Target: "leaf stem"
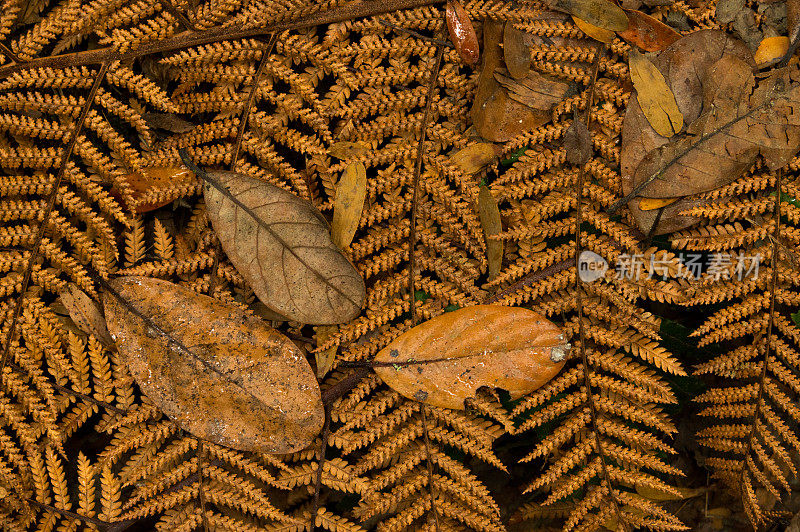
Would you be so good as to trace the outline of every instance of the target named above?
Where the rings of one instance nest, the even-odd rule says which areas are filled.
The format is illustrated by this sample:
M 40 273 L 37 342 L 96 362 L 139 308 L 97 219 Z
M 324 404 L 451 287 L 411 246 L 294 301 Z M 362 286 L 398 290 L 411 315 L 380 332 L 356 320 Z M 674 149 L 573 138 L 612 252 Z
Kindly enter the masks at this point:
M 619 503 L 614 495 L 598 426 L 599 415 L 592 393 L 591 375 L 589 368 L 590 362 L 587 355 L 586 344 L 587 335 L 585 329 L 583 310 L 583 292 L 582 281 L 578 273 L 580 269 L 580 255 L 582 250 L 581 239 L 581 230 L 583 210 L 583 192 L 586 164 L 580 166 L 577 178 L 576 191 L 577 201 L 575 227 L 575 251 L 574 255 L 575 277 L 575 292 L 580 352 L 583 374 L 595 443 L 596 451 L 600 461 L 602 479 L 600 489 L 606 488 L 619 524 L 625 532 L 629 531 L 629 527 L 622 514 Z M 591 110 L 594 104 L 595 89 L 601 57 L 605 55 L 606 44 L 598 43 L 591 82 L 588 92 L 588 101 L 586 107 L 586 124 L 588 129 L 590 124 Z
M 240 39 L 273 33 L 341 22 L 358 18 L 365 18 L 396 11 L 444 3 L 445 0 L 359 0 L 328 11 L 315 13 L 297 20 L 262 26 L 248 27 L 241 25 L 237 27 L 217 27 L 199 32 L 189 30 L 169 38 L 150 43 L 126 52 L 120 53 L 113 47 L 109 47 L 67 54 L 38 58 L 28 62 L 0 67 L 0 78 L 4 78 L 16 72 L 28 69 L 47 67 L 58 68 L 104 63 L 116 60 L 124 61 L 146 55 L 161 53 L 219 41 Z

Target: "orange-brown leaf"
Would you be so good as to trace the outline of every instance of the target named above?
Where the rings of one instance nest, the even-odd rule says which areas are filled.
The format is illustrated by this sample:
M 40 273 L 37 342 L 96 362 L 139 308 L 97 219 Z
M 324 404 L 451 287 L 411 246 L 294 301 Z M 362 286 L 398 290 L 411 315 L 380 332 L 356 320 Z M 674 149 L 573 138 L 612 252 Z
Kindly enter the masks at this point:
M 616 33 L 621 38 L 643 50 L 653 52 L 660 51 L 666 48 L 682 37 L 674 29 L 649 15 L 635 10 L 626 10 L 629 22 L 628 29 Z
M 560 329 L 541 315 L 528 309 L 488 305 L 478 305 L 443 314 L 417 326 L 401 335 L 376 355 L 375 362 L 393 365 L 375 367 L 375 371 L 385 383 L 402 395 L 435 406 L 456 409 L 463 408 L 465 399 L 473 397 L 480 387 L 504 388 L 516 399 L 542 386 L 558 373 L 563 365 L 569 348 Z
M 234 449 L 272 453 L 287 453 L 306 448 L 320 432 L 325 418 L 320 391 L 310 366 L 298 348 L 288 339 L 258 319 L 236 308 L 167 281 L 138 277 L 120 277 L 109 283 L 127 304 L 107 292 L 103 298 L 108 326 L 131 373 L 144 393 L 169 417 L 193 435 Z
M 469 65 L 475 64 L 479 58 L 479 47 L 477 35 L 467 12 L 461 4 L 459 0 L 448 0 L 446 6 L 446 20 L 450 38 L 454 45 L 462 61 Z
M 99 306 L 85 293 L 74 284 L 70 284 L 66 289 L 60 293 L 60 298 L 62 303 L 68 312 L 70 317 L 78 328 L 85 333 L 93 335 L 105 345 L 109 345 L 114 343 L 107 329 L 105 319 Z

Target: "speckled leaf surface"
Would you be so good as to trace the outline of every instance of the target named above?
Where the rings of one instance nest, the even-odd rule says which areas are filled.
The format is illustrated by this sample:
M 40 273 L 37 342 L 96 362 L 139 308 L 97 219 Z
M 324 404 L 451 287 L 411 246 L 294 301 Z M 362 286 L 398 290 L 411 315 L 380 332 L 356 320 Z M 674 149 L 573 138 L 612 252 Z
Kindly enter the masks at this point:
M 327 222 L 311 203 L 275 186 L 238 173 L 217 171 L 208 173 L 209 181 L 204 184 L 204 194 L 210 218 L 225 252 L 238 271 L 245 277 L 259 299 L 271 309 L 292 320 L 310 324 L 335 324 L 350 321 L 360 313 L 365 294 L 365 284 L 358 272 L 332 241 Z
M 324 414 L 319 387 L 310 366 L 298 348 L 287 338 L 256 318 L 245 314 L 241 310 L 166 281 L 139 277 L 120 277 L 109 283 L 127 303 L 106 292 L 103 299 L 108 327 L 128 368 L 144 394 L 185 430 L 198 437 L 239 450 L 273 453 L 290 453 L 307 447 L 322 429 Z
M 480 387 L 500 388 L 508 391 L 514 399 L 539 388 L 555 376 L 563 366 L 569 348 L 559 327 L 536 312 L 522 308 L 488 305 L 477 305 L 442 314 L 402 334 L 376 355 L 375 361 L 386 365 L 376 367 L 375 371 L 386 384 L 402 395 L 431 405 L 454 409 L 464 408 L 464 399 L 473 397 Z

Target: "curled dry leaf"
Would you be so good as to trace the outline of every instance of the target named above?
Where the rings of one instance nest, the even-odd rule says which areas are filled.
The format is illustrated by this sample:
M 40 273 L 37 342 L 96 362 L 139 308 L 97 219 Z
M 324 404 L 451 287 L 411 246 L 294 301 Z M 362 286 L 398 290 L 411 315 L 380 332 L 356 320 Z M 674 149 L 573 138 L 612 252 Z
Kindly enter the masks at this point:
M 569 87 L 566 83 L 549 79 L 537 72 L 531 71 L 527 77 L 518 81 L 505 75 L 504 71 L 496 71 L 494 75 L 496 80 L 508 91 L 508 95 L 513 99 L 534 109 L 548 111 L 555 105 L 561 102 Z
M 200 171 L 205 182 L 204 195 L 210 219 L 225 252 L 239 272 L 244 276 L 262 303 L 289 319 L 310 324 L 334 324 L 350 321 L 359 314 L 365 295 L 364 281 L 355 268 L 332 241 L 326 221 L 311 203 L 277 187 L 242 174 L 221 171 L 207 172 Z
M 584 34 L 593 39 L 607 44 L 612 42 L 616 35 L 616 33 L 610 30 L 596 26 L 575 16 L 572 16 L 573 21 Z
M 556 10 L 568 13 L 585 21 L 595 26 L 616 32 L 625 30 L 628 26 L 628 19 L 624 10 L 615 4 L 608 0 L 550 0 L 550 7 Z
M 652 62 L 663 75 L 674 96 L 685 123 L 690 125 L 701 113 L 703 102 L 698 95 L 702 94 L 702 79 L 697 73 L 705 71 L 724 54 L 733 54 L 754 66 L 752 55 L 745 44 L 718 30 L 701 30 L 685 36 L 663 51 Z M 669 139 L 658 134 L 647 121 L 636 98 L 632 97 L 629 101 L 623 123 L 621 156 L 620 161 L 623 194 L 629 194 L 638 183 L 633 182 L 636 168 L 649 152 L 668 143 Z M 698 222 L 696 218 L 680 214 L 681 212 L 699 204 L 700 200 L 693 198 L 683 198 L 665 207 L 660 217 L 654 234 L 663 234 L 681 230 Z M 640 198 L 633 198 L 628 205 L 640 229 L 645 233 L 650 232 L 658 216 L 659 209 L 644 211 L 639 208 Z
M 501 268 L 504 248 L 503 240 L 489 238 L 502 233 L 502 222 L 498 203 L 487 186 L 481 184 L 478 200 L 479 216 L 484 233 L 486 241 L 488 268 L 488 280 L 491 281 L 499 274 Z
M 105 345 L 111 345 L 115 342 L 111 337 L 106 326 L 106 321 L 98 304 L 94 302 L 91 298 L 74 284 L 70 283 L 66 289 L 59 294 L 62 303 L 68 312 L 70 317 L 79 329 L 84 332 L 95 336 L 99 341 Z
M 493 143 L 483 142 L 476 142 L 465 147 L 450 156 L 451 161 L 458 166 L 464 175 L 470 175 L 476 173 L 496 159 L 502 150 Z
M 331 230 L 331 236 L 333 241 L 339 248 L 344 249 L 352 242 L 360 220 L 366 195 L 367 184 L 366 169 L 363 163 L 355 161 L 348 164 L 337 184 L 334 202 L 333 218 Z
M 446 6 L 446 20 L 450 38 L 454 45 L 461 59 L 465 64 L 472 65 L 478 62 L 479 56 L 479 48 L 477 35 L 470 19 L 469 15 L 461 4 L 459 0 L 448 0 Z
M 539 314 L 528 309 L 488 305 L 478 305 L 443 314 L 419 325 L 399 336 L 376 355 L 375 361 L 390 365 L 376 367 L 375 371 L 386 384 L 402 395 L 435 406 L 456 409 L 464 408 L 464 399 L 474 397 L 480 387 L 501 388 L 507 390 L 515 399 L 541 387 L 560 371 L 570 348 L 559 328 Z
M 648 58 L 635 50 L 631 50 L 629 54 L 629 65 L 630 73 L 638 101 L 643 113 L 654 130 L 663 137 L 670 137 L 679 132 L 683 127 L 683 117 L 678 107 L 674 96 L 661 73 Z
M 198 437 L 239 450 L 273 453 L 290 453 L 307 447 L 320 432 L 324 421 L 324 412 L 319 387 L 310 366 L 297 347 L 288 339 L 257 318 L 248 315 L 236 308 L 166 281 L 139 277 L 120 277 L 108 283 L 121 298 L 105 292 L 103 299 L 108 326 L 132 375 L 146 396 L 183 429 Z
M 519 29 L 515 28 L 513 22 L 507 22 L 504 27 L 503 40 L 503 50 L 504 60 L 507 68 L 512 77 L 518 80 L 526 78 L 530 72 L 531 64 L 531 56 L 529 47 L 525 42 L 525 33 Z
M 671 27 L 656 19 L 640 11 L 632 10 L 625 10 L 629 20 L 629 25 L 626 30 L 618 32 L 619 37 L 643 50 L 650 52 L 657 52 L 666 48 L 682 37 Z

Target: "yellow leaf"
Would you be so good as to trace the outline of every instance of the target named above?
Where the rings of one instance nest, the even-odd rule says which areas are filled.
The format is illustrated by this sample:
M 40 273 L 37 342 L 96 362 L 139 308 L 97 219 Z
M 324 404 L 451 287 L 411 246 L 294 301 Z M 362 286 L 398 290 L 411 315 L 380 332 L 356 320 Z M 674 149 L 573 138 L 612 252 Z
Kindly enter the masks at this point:
M 366 189 L 367 183 L 365 166 L 360 162 L 356 161 L 349 163 L 337 185 L 335 198 L 331 236 L 333 241 L 340 249 L 344 249 L 352 242 L 359 223 L 366 195 Z
M 761 65 L 782 57 L 787 53 L 790 42 L 787 36 L 779 36 L 777 37 L 768 37 L 763 39 L 759 45 L 754 55 L 754 58 L 757 65 Z
M 683 117 L 678 107 L 673 93 L 661 73 L 650 60 L 633 48 L 629 53 L 629 62 L 630 74 L 637 93 L 637 97 L 643 113 L 654 130 L 661 136 L 670 137 L 681 130 L 683 126 Z
M 666 206 L 671 204 L 681 198 L 642 198 L 639 203 L 639 209 L 643 211 L 655 210 Z
M 591 38 L 604 43 L 610 43 L 614 38 L 616 34 L 612 31 L 596 26 L 575 16 L 572 16 L 573 21 L 584 34 Z
M 341 141 L 334 143 L 329 147 L 328 152 L 331 156 L 340 159 L 346 159 L 352 157 L 357 157 L 366 153 L 370 149 L 365 143 L 360 141 L 357 142 Z
M 375 356 L 374 361 L 379 364 L 374 370 L 384 383 L 403 396 L 434 406 L 455 409 L 464 409 L 464 399 L 474 397 L 480 387 L 501 388 L 507 390 L 512 399 L 525 395 L 543 386 L 559 372 L 564 365 L 570 349 L 560 328 L 532 310 L 496 305 L 476 305 L 455 310 L 435 317 L 401 334 Z
M 627 29 L 629 23 L 628 18 L 623 9 L 608 0 L 551 0 L 550 6 L 554 9 L 568 13 L 585 21 L 595 26 L 612 31 L 623 31 Z
M 468 145 L 450 156 L 451 161 L 458 166 L 465 175 L 469 175 L 474 174 L 497 158 L 497 151 L 494 144 L 486 142 L 479 142 Z
M 315 356 L 317 368 L 316 372 L 319 379 L 323 379 L 331 369 L 333 365 L 338 348 L 334 346 L 322 351 L 315 352 Z M 332 336 L 339 331 L 337 326 L 320 326 L 315 327 L 316 345 L 321 346 Z

